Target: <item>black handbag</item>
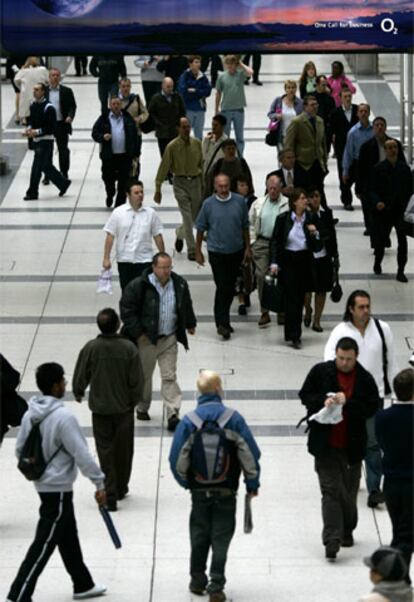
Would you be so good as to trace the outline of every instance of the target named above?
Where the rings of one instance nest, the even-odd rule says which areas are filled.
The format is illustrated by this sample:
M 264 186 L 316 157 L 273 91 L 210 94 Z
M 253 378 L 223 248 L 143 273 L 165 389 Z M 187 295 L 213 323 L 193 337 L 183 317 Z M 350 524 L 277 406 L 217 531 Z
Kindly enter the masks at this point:
M 277 128 L 277 129 L 269 131 L 266 135 L 265 139 L 265 143 L 270 146 L 277 146 L 277 145 L 279 141 L 279 128 Z
M 341 286 L 339 282 L 339 276 L 338 269 L 334 267 L 333 282 L 333 287 L 331 292 L 330 295 L 331 300 L 335 303 L 341 302 L 340 301 L 343 295 L 343 291 Z
M 284 312 L 284 294 L 282 286 L 278 279 L 272 276 L 266 275 L 263 284 L 263 288 L 261 301 L 261 305 L 263 308 L 273 312 L 278 313 Z
M 153 118 L 150 113 L 148 117 L 144 122 L 143 122 L 139 124 L 139 126 L 141 130 L 144 134 L 146 134 L 150 133 L 155 130 L 155 123 Z

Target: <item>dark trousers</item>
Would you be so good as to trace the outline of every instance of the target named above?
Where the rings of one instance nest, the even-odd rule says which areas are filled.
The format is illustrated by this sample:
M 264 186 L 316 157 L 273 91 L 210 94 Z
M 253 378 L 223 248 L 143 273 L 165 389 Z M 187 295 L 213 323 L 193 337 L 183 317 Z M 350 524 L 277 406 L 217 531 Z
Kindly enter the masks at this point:
M 251 56 L 253 56 L 252 66 L 253 70 L 253 82 L 255 82 L 259 81 L 259 76 L 261 65 L 262 58 L 260 53 L 253 53 L 253 55 L 247 54 L 244 58 L 244 64 L 249 65 Z
M 68 125 L 63 121 L 57 121 L 56 124 L 54 134 L 58 150 L 60 172 L 66 177 L 69 171 L 70 163 L 70 151 L 68 147 L 69 140 Z
M 397 238 L 397 266 L 399 272 L 403 272 L 408 258 L 408 248 L 407 239 L 404 226 L 402 219 L 383 211 L 381 212 L 376 209 L 372 210 L 372 228 L 371 237 L 374 248 L 375 259 L 375 263 L 381 264 L 385 253 L 385 248 L 393 226 L 395 230 Z
M 165 149 L 169 143 L 170 142 L 174 139 L 172 138 L 157 138 L 158 145 L 161 158 L 163 157 Z
M 386 505 L 392 525 L 392 540 L 390 545 L 400 550 L 405 558 L 409 570 L 410 567 L 411 557 L 414 550 L 414 519 L 413 482 L 409 480 L 405 481 L 384 477 L 384 492 Z
M 118 83 L 116 82 L 109 83 L 98 80 L 98 93 L 99 99 L 101 103 L 101 112 L 104 113 L 108 110 L 109 103 L 109 99 L 113 96 L 118 96 Z
M 110 159 L 102 159 L 102 178 L 104 182 L 107 196 L 112 199 L 116 190 L 115 185 L 117 182 L 117 193 L 115 205 L 116 207 L 125 203 L 127 185 L 131 166 L 131 159 L 129 159 L 125 153 L 121 154 L 113 154 Z
M 219 71 L 223 71 L 223 64 L 221 59 L 219 55 L 206 56 L 204 55 L 201 62 L 201 71 L 204 73 L 208 68 L 211 59 L 211 83 L 212 87 L 215 87 L 218 76 Z
M 161 90 L 161 81 L 142 81 L 142 86 L 144 94 L 146 107 L 147 106 L 148 107 L 150 101 L 153 95 L 160 92 Z
M 342 163 L 343 155 L 343 151 L 335 150 L 336 155 L 337 167 L 341 197 L 341 203 L 345 206 L 352 205 L 353 198 L 352 191 L 351 187 L 354 182 L 354 173 L 351 165 L 350 174 L 350 180 L 345 184 L 342 179 L 343 173 Z
M 102 470 L 105 474 L 105 488 L 108 501 L 116 501 L 124 496 L 128 490 L 128 485 L 131 473 L 134 447 L 134 412 L 130 411 L 123 414 L 116 414 L 104 415 L 93 413 L 92 418 L 93 432 L 95 440 L 97 452 Z
M 226 254 L 213 252 L 209 252 L 209 260 L 212 270 L 216 289 L 214 303 L 214 314 L 216 326 L 221 326 L 230 327 L 230 309 L 235 293 L 235 286 L 244 254 L 243 249 L 235 253 Z
M 349 466 L 345 450 L 331 448 L 326 455 L 315 459 L 315 469 L 318 475 L 319 483 L 322 496 L 322 515 L 323 523 L 322 540 L 324 545 L 331 543 L 340 543 L 343 537 L 351 535 L 357 524 L 358 519 L 357 506 L 357 497 L 361 473 L 361 462 Z
M 26 193 L 31 196 L 38 196 L 39 185 L 43 171 L 46 178 L 50 180 L 59 190 L 63 190 L 69 181 L 52 165 L 53 151 L 53 140 L 42 140 L 33 144 L 34 153 L 34 157 L 31 170 L 29 188 Z
M 88 569 L 84 564 L 78 536 L 73 504 L 73 492 L 57 492 L 55 493 L 39 493 L 41 504 L 39 512 L 40 516 L 36 531 L 35 538 L 28 551 L 9 592 L 8 599 L 17 602 L 30 602 L 37 580 L 57 546 L 65 567 L 72 580 L 74 593 L 85 592 L 93 587 L 94 583 Z
M 310 262 L 310 256 L 308 251 L 301 251 L 295 252 L 289 251 L 285 251 L 284 256 L 284 264 L 281 273 L 281 281 L 284 289 L 285 307 L 285 316 L 284 333 L 285 341 L 296 341 L 300 340 L 302 333 L 302 317 L 305 295 L 307 288 L 307 282 L 309 278 Z
M 312 187 L 316 187 L 319 191 L 321 195 L 321 203 L 324 208 L 326 208 L 327 204 L 326 198 L 324 190 L 324 181 L 326 174 L 323 170 L 321 166 L 319 161 L 315 160 L 310 169 L 306 170 L 302 165 L 301 175 L 297 177 L 295 181 L 295 186 L 303 188 L 306 190 Z
M 151 262 L 143 263 L 136 263 L 118 262 L 118 270 L 121 289 L 123 291 L 129 282 L 135 278 L 140 276 L 145 269 L 151 266 Z
M 76 76 L 81 76 L 81 70 L 85 76 L 87 73 L 87 69 L 88 57 L 85 55 L 82 55 L 74 57 Z
M 205 492 L 192 490 L 192 509 L 190 517 L 190 533 L 191 549 L 190 570 L 192 585 L 204 588 L 207 584 L 206 567 L 209 550 L 213 550 L 210 568 L 210 582 L 207 590 L 212 593 L 222 591 L 226 582 L 225 575 L 225 567 L 228 549 L 235 530 L 236 496 L 232 492 L 227 496 L 220 496 L 213 492 L 209 498 Z

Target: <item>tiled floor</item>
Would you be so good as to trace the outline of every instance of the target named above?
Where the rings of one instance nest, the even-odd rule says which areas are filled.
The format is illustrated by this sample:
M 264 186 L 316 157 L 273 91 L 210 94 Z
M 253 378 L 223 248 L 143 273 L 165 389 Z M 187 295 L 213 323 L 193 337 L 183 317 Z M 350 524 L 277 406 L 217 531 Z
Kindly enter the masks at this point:
M 304 413 L 296 395 L 309 368 L 322 358 L 323 347 L 331 328 L 341 317 L 344 307 L 328 300 L 323 321 L 324 334 L 305 331 L 301 352 L 285 347 L 280 327 L 273 320 L 271 328 L 260 332 L 256 325 L 259 310 L 256 295 L 248 318 L 234 317 L 235 335 L 225 344 L 217 338 L 212 319 L 213 286 L 209 267 L 199 268 L 183 256 L 174 256 L 175 270 L 189 280 L 199 324 L 189 352 L 179 351 L 179 380 L 184 393 L 183 412 L 193 407 L 197 370 L 206 367 L 222 373 L 230 404 L 239 409 L 252 426 L 262 450 L 262 488 L 254 506 L 254 532 L 245 536 L 241 530 L 242 503 L 238 511 L 239 525 L 231 547 L 227 572 L 229 597 L 236 602 L 351 602 L 370 589 L 367 571 L 360 560 L 381 542 L 389 543 L 390 527 L 385 509 L 374 512 L 366 507 L 365 484 L 360 485 L 360 517 L 354 548 L 342 550 L 336 564 L 326 564 L 321 543 L 320 494 L 303 433 L 293 428 Z M 94 78 L 75 78 L 72 65 L 64 82 L 74 89 L 79 106 L 71 142 L 73 186 L 62 200 L 52 186 L 42 188 L 39 202 L 23 203 L 31 162 L 12 119 L 13 99 L 11 88 L 2 86 L 4 140 L 20 166 L 13 178 L 0 180 L 1 300 L 0 330 L 1 350 L 22 374 L 21 390 L 26 396 L 35 391 L 34 370 L 42 361 L 60 361 L 70 381 L 79 348 L 96 334 L 95 315 L 104 305 L 118 306 L 119 288 L 116 283 L 112 297 L 97 296 L 95 289 L 103 252 L 102 226 L 107 218 L 97 145 L 90 140 L 89 129 L 99 110 Z M 192 599 L 188 591 L 188 494 L 174 483 L 166 460 L 171 440 L 162 426 L 162 408 L 159 399 L 159 380 L 156 374 L 151 424 L 137 424 L 131 493 L 114 516 L 124 547 L 116 552 L 107 537 L 93 500 L 91 485 L 80 476 L 76 485 L 76 505 L 83 552 L 97 582 L 108 584 L 108 599 L 118 602 L 184 602 Z M 355 288 L 366 288 L 372 295 L 374 312 L 390 322 L 395 338 L 399 366 L 405 368 L 413 340 L 413 259 L 410 239 L 409 285 L 396 283 L 396 243 L 385 256 L 383 277 L 372 276 L 372 254 L 362 233 L 362 212 L 344 213 L 339 206 L 335 161 L 330 158 L 326 197 L 340 220 L 337 228 L 341 257 L 344 298 Z M 37 495 L 16 469 L 13 451 L 16 432 L 10 432 L 0 451 L 2 490 L 0 498 L 0 596 L 4 596 L 31 539 L 37 519 Z M 305 55 L 264 57 L 262 71 L 263 88 L 247 87 L 248 107 L 246 117 L 246 157 L 253 173 L 257 194 L 262 194 L 264 175 L 276 166 L 275 151 L 263 144 L 268 106 L 281 91 L 284 78 L 298 78 Z M 71 598 L 71 585 L 56 553 L 37 584 L 35 602 L 65 602 Z M 151 134 L 144 139 L 142 169 L 147 204 L 152 204 L 155 171 L 159 160 L 156 142 Z M 354 100 L 369 100 L 376 116 L 390 110 L 381 103 L 393 90 L 386 81 L 370 86 L 365 75 Z M 167 248 L 173 253 L 174 227 L 180 218 L 169 186 L 164 186 L 163 206 L 158 210 L 164 223 Z M 70 391 L 66 399 L 82 424 L 93 447 L 88 406 L 74 404 Z M 332 55 L 314 57 L 320 72 L 329 72 Z M 388 124 L 393 135 L 398 132 L 398 108 L 396 104 Z M 129 72 L 136 88 L 140 75 L 128 59 Z M 206 126 L 211 121 L 213 103 L 210 99 Z

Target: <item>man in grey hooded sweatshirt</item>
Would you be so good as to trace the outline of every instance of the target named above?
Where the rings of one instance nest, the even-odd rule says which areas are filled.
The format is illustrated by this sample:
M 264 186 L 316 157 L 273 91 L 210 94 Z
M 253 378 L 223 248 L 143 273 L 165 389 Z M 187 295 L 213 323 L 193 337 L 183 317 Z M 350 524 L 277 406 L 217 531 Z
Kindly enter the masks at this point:
M 41 422 L 42 450 L 46 462 L 52 458 L 41 477 L 33 483 L 41 499 L 40 516 L 34 539 L 10 589 L 7 602 L 30 602 L 37 580 L 57 545 L 65 567 L 73 582 L 73 599 L 84 599 L 99 596 L 105 593 L 106 588 L 95 584 L 83 560 L 77 530 L 73 504 L 73 484 L 77 475 L 77 467 L 96 487 L 95 499 L 99 505 L 105 505 L 104 475 L 90 453 L 87 443 L 76 418 L 64 405 L 63 399 L 66 384 L 63 367 L 55 363 L 46 363 L 38 367 L 36 373 L 36 383 L 42 394 L 31 398 L 29 402 L 29 408 L 22 421 L 16 444 L 16 454 L 18 458 L 34 422 Z

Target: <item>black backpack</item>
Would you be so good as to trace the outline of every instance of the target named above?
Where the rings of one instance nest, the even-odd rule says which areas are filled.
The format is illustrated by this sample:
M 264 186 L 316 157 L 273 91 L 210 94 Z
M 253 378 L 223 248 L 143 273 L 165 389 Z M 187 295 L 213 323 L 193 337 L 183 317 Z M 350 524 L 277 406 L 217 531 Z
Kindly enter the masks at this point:
M 224 429 L 225 425 L 231 418 L 234 413 L 233 409 L 227 408 L 217 420 L 204 420 L 194 411 L 187 414 L 187 418 L 197 427 L 194 437 L 191 453 L 191 460 L 190 469 L 196 482 L 201 485 L 217 485 L 224 482 L 227 478 L 230 467 L 230 461 L 231 443 L 227 438 Z
M 47 462 L 45 459 L 42 448 L 42 436 L 40 430 L 40 425 L 42 421 L 32 423 L 32 427 L 25 441 L 20 454 L 17 467 L 29 481 L 37 481 L 43 474 L 47 467 L 57 454 L 63 447 L 63 445 L 59 446 Z

